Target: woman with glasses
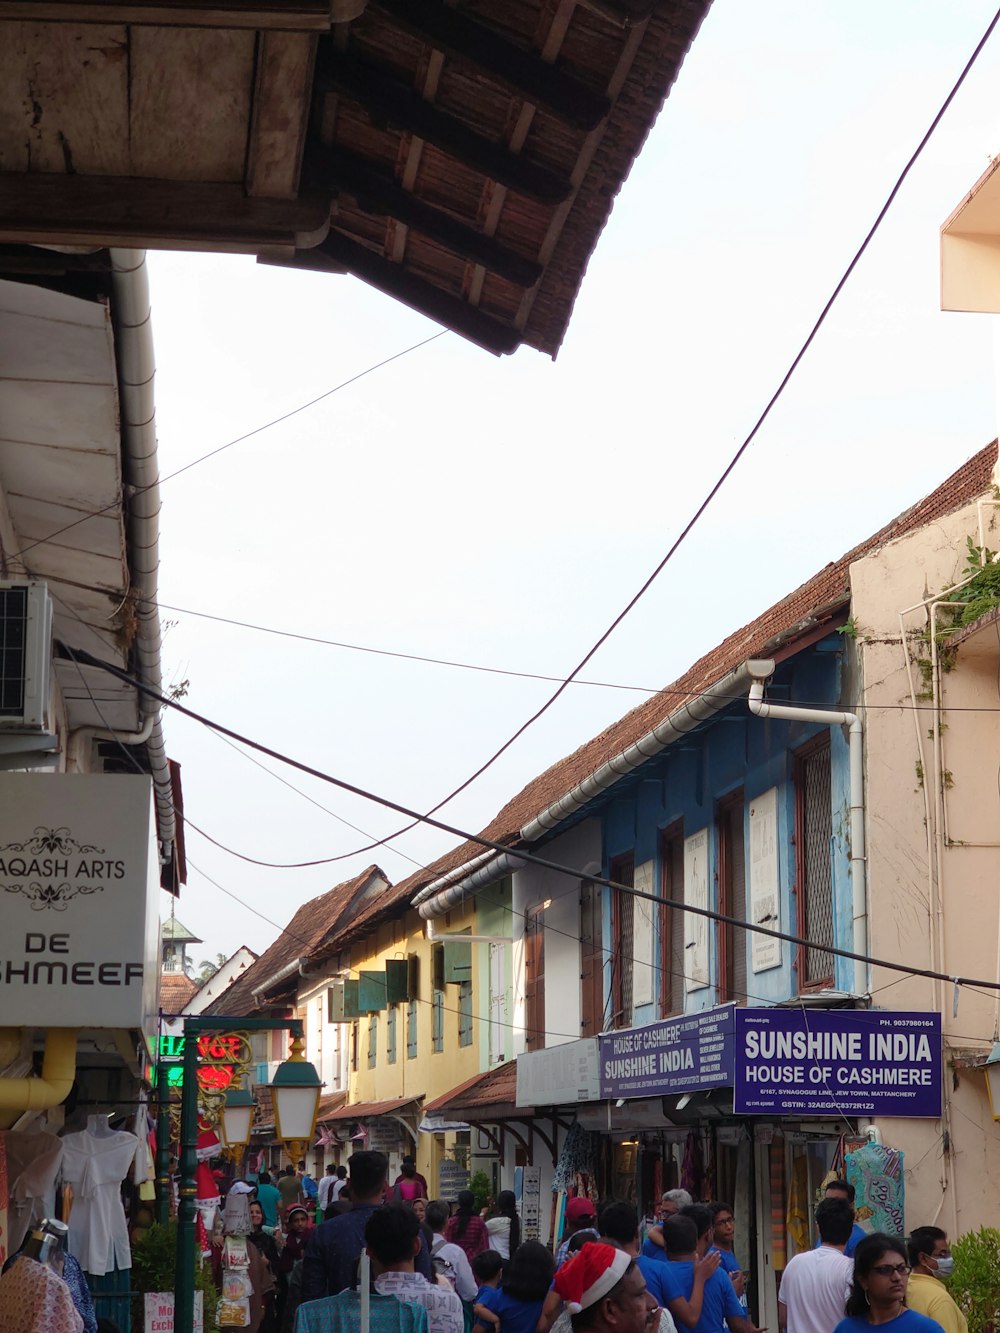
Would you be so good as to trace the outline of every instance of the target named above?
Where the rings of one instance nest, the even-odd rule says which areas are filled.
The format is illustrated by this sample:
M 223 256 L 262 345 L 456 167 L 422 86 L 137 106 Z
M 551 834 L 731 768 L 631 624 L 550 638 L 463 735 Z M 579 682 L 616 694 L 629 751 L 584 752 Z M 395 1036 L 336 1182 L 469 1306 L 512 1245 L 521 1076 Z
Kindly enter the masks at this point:
M 941 1326 L 934 1320 L 907 1308 L 905 1303 L 910 1269 L 905 1244 L 902 1239 L 882 1234 L 872 1234 L 859 1243 L 855 1251 L 853 1280 L 846 1306 L 846 1317 L 837 1324 L 834 1333 L 870 1333 L 873 1325 L 893 1325 L 886 1333 L 943 1333 Z

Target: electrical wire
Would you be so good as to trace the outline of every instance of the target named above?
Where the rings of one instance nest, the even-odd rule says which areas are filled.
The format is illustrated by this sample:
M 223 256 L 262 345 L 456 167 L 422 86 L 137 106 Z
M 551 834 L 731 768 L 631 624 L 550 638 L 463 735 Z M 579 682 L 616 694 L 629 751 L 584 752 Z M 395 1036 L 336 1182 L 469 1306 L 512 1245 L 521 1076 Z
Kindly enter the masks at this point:
M 305 411 L 371 374 L 448 334 L 451 330 L 444 329 L 366 368 L 311 399 L 207 452 L 145 486 L 134 488 L 130 493 L 133 498 L 181 475 L 227 450 Z M 85 522 L 121 507 L 120 498 L 107 505 L 87 513 L 41 538 L 36 539 L 9 556 L 8 560 L 15 560 L 39 546 L 52 541 Z
M 599 637 L 543 704 L 532 713 L 496 751 L 467 778 L 425 813 L 432 816 L 464 791 L 486 771 L 537 721 L 551 708 L 657 580 L 724 486 L 775 407 L 815 339 L 844 288 L 867 250 L 908 176 L 961 87 L 1000 20 L 998 9 L 918 144 L 901 171 L 863 240 L 838 281 L 793 359 L 751 429 L 655 568 Z M 415 820 L 381 841 L 390 841 L 413 828 L 420 820 Z M 372 849 L 364 846 L 354 851 L 358 854 Z
M 73 659 L 105 671 L 165 706 L 258 752 L 349 793 L 460 839 L 499 853 L 513 855 L 521 862 L 577 879 L 581 878 L 580 870 L 460 828 L 427 815 L 422 815 L 398 802 L 325 772 L 254 740 L 167 697 L 113 665 L 82 651 L 74 653 L 64 647 Z M 991 992 L 1000 991 L 1000 980 L 984 980 L 919 968 L 820 942 L 692 904 L 663 898 L 603 876 L 587 875 L 588 881 L 667 908 L 672 912 L 693 915 L 754 934 L 817 950 L 830 955 L 913 976 L 984 988 Z

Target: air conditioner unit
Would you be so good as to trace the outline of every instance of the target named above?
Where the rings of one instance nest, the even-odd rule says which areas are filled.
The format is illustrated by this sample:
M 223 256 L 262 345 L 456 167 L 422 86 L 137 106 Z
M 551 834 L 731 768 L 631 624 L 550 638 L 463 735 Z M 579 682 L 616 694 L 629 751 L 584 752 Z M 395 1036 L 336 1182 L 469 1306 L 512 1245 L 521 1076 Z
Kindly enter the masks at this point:
M 0 731 L 45 730 L 49 698 L 49 683 L 51 660 L 52 604 L 45 582 L 37 580 L 0 580 Z

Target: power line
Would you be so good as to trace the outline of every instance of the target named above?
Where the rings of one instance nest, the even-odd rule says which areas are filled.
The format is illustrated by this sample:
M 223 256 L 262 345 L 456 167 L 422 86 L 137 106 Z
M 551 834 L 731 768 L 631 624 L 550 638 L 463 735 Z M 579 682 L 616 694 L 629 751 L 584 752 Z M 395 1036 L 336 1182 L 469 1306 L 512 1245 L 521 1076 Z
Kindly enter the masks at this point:
M 521 848 L 500 842 L 419 813 L 400 803 L 325 772 L 254 740 L 167 697 L 113 665 L 82 651 L 70 654 L 74 659 L 107 672 L 169 708 L 254 750 L 320 780 L 420 823 L 429 825 L 462 840 L 502 854 L 510 854 L 522 862 L 577 879 L 582 878 L 580 870 L 545 858 Z M 983 980 L 914 967 L 820 942 L 692 904 L 666 899 L 604 876 L 586 875 L 587 881 L 665 907 L 669 910 L 693 915 L 754 934 L 821 951 L 827 954 L 913 976 L 1000 991 L 1000 980 Z
M 840 295 L 869 246 L 912 169 L 964 82 L 1000 19 L 998 9 L 936 114 L 900 173 L 868 231 L 827 300 L 800 347 L 750 431 L 660 561 L 636 592 L 545 702 L 528 717 L 501 746 L 466 779 L 427 811 L 424 817 L 435 814 L 478 779 L 537 721 L 551 708 L 648 591 L 700 520 L 737 466 L 773 410 L 815 339 Z M 382 842 L 391 841 L 412 829 L 421 819 L 417 819 L 389 835 Z M 373 848 L 361 847 L 346 855 L 359 855 Z
M 130 495 L 138 496 L 179 476 L 202 463 L 235 446 L 305 411 L 378 370 L 446 335 L 451 330 L 443 329 L 438 332 L 368 367 L 313 398 L 215 448 L 145 486 L 134 488 Z M 33 541 L 8 557 L 11 561 L 19 558 L 36 547 L 51 541 L 83 523 L 120 507 L 120 499 L 103 507 L 89 512 L 43 537 Z

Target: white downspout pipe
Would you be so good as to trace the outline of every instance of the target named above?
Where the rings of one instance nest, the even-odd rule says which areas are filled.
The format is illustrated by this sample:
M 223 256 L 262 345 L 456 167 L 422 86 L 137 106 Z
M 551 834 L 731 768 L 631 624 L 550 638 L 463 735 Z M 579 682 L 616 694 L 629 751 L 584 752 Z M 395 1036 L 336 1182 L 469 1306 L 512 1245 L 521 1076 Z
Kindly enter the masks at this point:
M 427 918 L 425 926 L 425 937 L 431 943 L 447 941 L 461 943 L 508 944 L 513 942 L 513 936 L 498 936 L 467 934 L 463 932 L 439 935 L 435 932 L 433 919 Z
M 818 723 L 834 726 L 848 726 L 849 733 L 850 837 L 850 866 L 852 889 L 852 948 L 855 953 L 868 955 L 868 924 L 864 784 L 863 724 L 857 715 L 846 711 L 814 709 L 764 702 L 765 681 L 773 674 L 774 663 L 769 660 L 748 663 L 754 678 L 749 691 L 748 704 L 751 712 L 757 717 Z M 854 990 L 859 995 L 868 994 L 870 987 L 867 963 L 855 961 Z

